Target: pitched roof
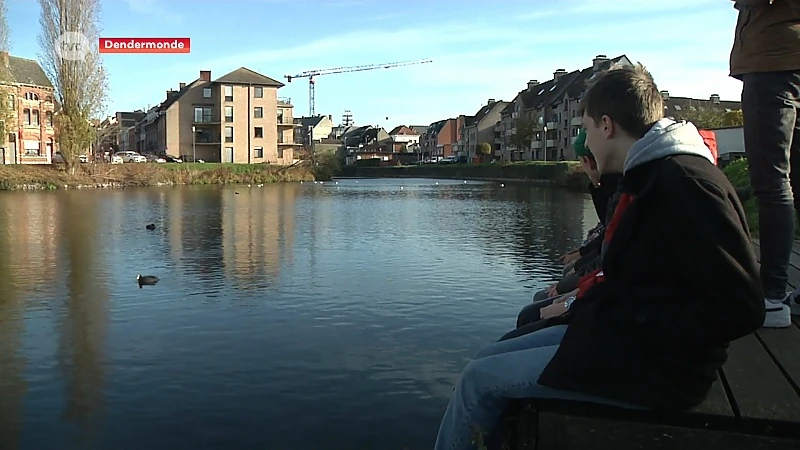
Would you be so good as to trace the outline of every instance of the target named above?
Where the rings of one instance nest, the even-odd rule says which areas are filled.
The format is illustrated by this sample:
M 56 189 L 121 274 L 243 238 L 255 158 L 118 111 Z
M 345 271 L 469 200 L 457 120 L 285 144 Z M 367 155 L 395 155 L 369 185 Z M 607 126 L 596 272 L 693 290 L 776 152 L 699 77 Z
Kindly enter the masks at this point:
M 271 78 L 244 67 L 241 67 L 215 80 L 214 83 L 239 84 L 247 84 L 264 86 L 277 87 L 279 88 L 284 86 L 284 84 Z
M 449 119 L 444 119 L 446 120 L 441 120 L 430 124 L 426 130 L 426 134 L 431 135 L 435 135 L 439 133 L 447 121 Z
M 591 66 L 580 71 L 580 75 L 577 76 L 567 90 L 566 95 L 571 98 L 578 98 L 583 94 L 590 84 L 598 74 L 610 69 L 612 66 L 619 65 L 631 65 L 632 63 L 625 55 L 621 55 L 615 58 L 610 59 L 601 63 L 597 72 Z
M 35 60 L 17 57 L 8 55 L 8 66 L 6 74 L 14 83 L 33 85 L 52 89 L 53 86 L 40 64 Z
M 725 111 L 741 110 L 741 102 L 737 101 L 729 101 L 721 100 L 717 103 L 709 99 L 695 99 L 684 97 L 677 97 L 669 96 L 664 102 L 665 109 L 664 114 L 667 117 L 674 117 L 679 116 L 687 110 L 695 110 L 700 108 L 707 109 Z
M 413 130 L 409 127 L 404 125 L 401 125 L 397 126 L 389 132 L 389 135 L 395 136 L 396 135 L 414 135 L 419 134 L 414 130 Z
M 420 135 L 425 134 L 428 128 L 428 126 L 424 125 L 413 125 L 409 127 L 417 134 Z
M 299 124 L 304 128 L 317 126 L 326 116 L 318 115 L 319 116 L 306 117 L 294 118 L 294 123 Z
M 193 82 L 188 84 L 179 90 L 175 91 L 169 90 L 173 94 L 170 96 L 158 106 L 158 111 L 165 111 L 173 104 L 191 88 L 201 81 L 198 79 Z

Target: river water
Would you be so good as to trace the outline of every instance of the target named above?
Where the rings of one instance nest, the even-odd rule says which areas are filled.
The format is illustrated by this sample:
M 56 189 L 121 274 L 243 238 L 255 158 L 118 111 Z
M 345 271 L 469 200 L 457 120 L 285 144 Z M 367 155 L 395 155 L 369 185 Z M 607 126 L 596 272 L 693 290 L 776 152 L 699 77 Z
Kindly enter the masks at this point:
M 0 194 L 0 449 L 305 449 L 430 449 L 458 373 L 475 351 L 513 327 L 518 310 L 560 270 L 554 259 L 577 242 L 596 219 L 589 197 L 553 188 L 442 180 L 396 179 L 256 186 L 159 188 L 106 191 L 9 192 Z M 135 275 L 158 275 L 160 283 L 139 289 Z

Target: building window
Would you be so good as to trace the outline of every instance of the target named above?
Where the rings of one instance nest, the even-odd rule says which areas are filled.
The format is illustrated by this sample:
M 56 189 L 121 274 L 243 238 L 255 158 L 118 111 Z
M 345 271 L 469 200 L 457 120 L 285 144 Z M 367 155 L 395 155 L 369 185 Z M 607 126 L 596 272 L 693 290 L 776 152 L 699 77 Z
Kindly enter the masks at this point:
M 32 125 L 39 126 L 40 124 L 40 114 L 39 110 L 32 110 L 31 123 Z
M 25 108 L 23 111 L 23 124 L 26 125 L 31 125 L 31 113 L 30 109 Z
M 233 142 L 233 127 L 225 127 L 225 143 L 229 143 Z
M 194 107 L 194 123 L 210 123 L 212 119 L 212 107 Z
M 27 92 L 24 94 L 24 98 L 27 100 L 31 100 L 38 101 L 39 99 L 39 95 L 33 92 Z
M 9 94 L 8 97 L 8 104 L 9 108 L 15 108 L 15 96 L 11 94 Z
M 54 103 L 54 100 L 52 96 L 48 95 L 48 97 L 47 95 L 45 101 L 49 103 Z
M 41 143 L 38 141 L 28 140 L 23 141 L 24 148 L 24 152 L 26 156 L 41 156 Z
M 225 111 L 225 122 L 233 122 L 233 107 L 231 106 L 225 106 L 224 113 Z
M 284 123 L 283 118 L 283 109 L 278 109 L 276 113 L 277 115 L 277 123 L 282 124 Z
M 206 129 L 200 129 L 196 131 L 195 138 L 197 143 L 212 143 L 212 135 L 210 130 Z
M 262 118 L 263 116 L 263 108 L 261 107 L 255 107 L 254 110 L 254 118 Z
M 254 150 L 254 157 L 257 158 L 263 158 L 263 147 L 255 147 Z
M 263 138 L 263 127 L 254 127 L 254 137 L 257 138 Z
M 225 101 L 233 101 L 233 86 L 229 85 L 225 85 L 227 86 L 224 86 L 224 91 Z
M 52 127 L 53 125 L 53 112 L 49 111 L 47 111 L 46 114 L 46 124 L 48 127 Z
M 212 96 L 212 89 L 209 87 L 205 88 L 203 88 L 203 98 L 211 98 Z
M 257 86 L 255 87 L 254 88 L 254 97 L 257 98 L 263 98 L 263 87 Z

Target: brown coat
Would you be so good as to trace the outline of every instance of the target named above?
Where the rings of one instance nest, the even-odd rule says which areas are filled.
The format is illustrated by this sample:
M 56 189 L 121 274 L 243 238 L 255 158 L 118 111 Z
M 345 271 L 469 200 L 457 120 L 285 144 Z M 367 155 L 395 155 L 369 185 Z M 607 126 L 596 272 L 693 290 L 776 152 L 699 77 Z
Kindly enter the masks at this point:
M 730 75 L 737 78 L 746 73 L 791 71 L 800 70 L 800 0 L 775 0 L 771 5 L 769 0 L 735 0 L 735 6 L 739 11 L 733 46 L 730 57 Z

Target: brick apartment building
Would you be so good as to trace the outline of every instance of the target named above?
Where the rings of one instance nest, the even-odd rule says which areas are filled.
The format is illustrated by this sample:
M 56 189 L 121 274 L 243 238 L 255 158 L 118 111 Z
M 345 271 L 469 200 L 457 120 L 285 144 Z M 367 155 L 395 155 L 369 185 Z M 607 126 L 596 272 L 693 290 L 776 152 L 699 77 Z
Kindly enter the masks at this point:
M 242 67 L 212 81 L 211 71 L 200 71 L 198 79 L 188 84 L 180 82 L 178 91 L 168 89 L 164 102 L 144 113 L 134 126 L 135 149 L 143 153 L 179 155 L 189 162 L 193 157 L 208 162 L 292 164 L 294 157 L 294 133 L 293 106 L 290 100 L 278 97 L 278 91 L 284 84 L 247 68 Z
M 0 69 L 3 73 L 0 79 L 7 80 L 8 84 L 2 87 L 8 98 L 0 99 L 0 101 L 6 101 L 12 110 L 11 123 L 6 124 L 4 133 L 0 138 L 0 164 L 50 164 L 57 147 L 55 140 L 54 117 L 56 106 L 52 84 L 37 61 L 12 56 L 5 52 L 0 52 Z

